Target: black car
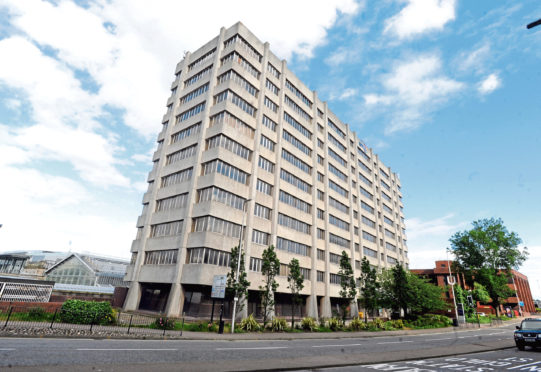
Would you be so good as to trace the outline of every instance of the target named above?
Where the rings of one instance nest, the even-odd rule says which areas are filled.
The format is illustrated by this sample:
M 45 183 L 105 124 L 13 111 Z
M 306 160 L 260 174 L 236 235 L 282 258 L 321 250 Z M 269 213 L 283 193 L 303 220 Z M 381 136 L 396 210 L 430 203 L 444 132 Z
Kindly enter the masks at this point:
M 541 347 L 541 319 L 531 318 L 527 318 L 522 321 L 520 326 L 515 327 L 518 329 L 514 332 L 514 338 L 516 345 L 519 350 L 524 350 L 526 346 L 537 347 Z

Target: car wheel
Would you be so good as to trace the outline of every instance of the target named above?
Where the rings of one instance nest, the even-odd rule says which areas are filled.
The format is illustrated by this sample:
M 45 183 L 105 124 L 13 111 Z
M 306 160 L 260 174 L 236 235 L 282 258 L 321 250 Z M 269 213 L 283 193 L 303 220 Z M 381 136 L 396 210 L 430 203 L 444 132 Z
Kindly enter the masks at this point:
M 515 345 L 517 346 L 517 347 L 520 351 L 524 351 L 525 350 L 525 346 L 520 344 Z

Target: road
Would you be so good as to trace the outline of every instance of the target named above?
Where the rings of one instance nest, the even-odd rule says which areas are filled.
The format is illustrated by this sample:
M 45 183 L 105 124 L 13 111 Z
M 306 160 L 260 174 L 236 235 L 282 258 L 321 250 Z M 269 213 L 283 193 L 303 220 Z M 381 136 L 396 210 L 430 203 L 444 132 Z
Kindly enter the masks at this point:
M 472 354 L 466 354 L 455 356 L 431 359 L 423 359 L 411 360 L 400 362 L 392 362 L 358 366 L 334 368 L 317 369 L 314 371 L 323 372 L 342 372 L 383 371 L 414 372 L 438 372 L 445 371 L 449 372 L 454 371 L 470 372 L 493 371 L 541 371 L 541 351 L 520 351 L 515 348 Z
M 204 340 L 125 340 L 6 338 L 0 338 L 0 369 L 8 367 L 12 370 L 37 371 L 66 371 L 79 370 L 136 371 L 140 370 L 167 371 L 219 371 L 297 369 L 331 366 L 367 364 L 405 360 L 415 358 L 427 358 L 483 351 L 514 346 L 512 335 L 514 325 L 508 325 L 498 328 L 463 330 L 449 332 L 425 333 L 406 336 L 392 336 L 361 338 L 323 339 L 263 340 L 226 341 Z

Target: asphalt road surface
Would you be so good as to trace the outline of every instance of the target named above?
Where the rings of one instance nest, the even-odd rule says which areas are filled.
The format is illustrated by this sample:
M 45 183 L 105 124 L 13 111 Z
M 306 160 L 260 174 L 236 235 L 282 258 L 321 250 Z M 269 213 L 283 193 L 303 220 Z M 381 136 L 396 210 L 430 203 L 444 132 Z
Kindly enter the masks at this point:
M 221 371 L 299 369 L 351 365 L 359 365 L 406 360 L 414 358 L 421 359 L 499 349 L 513 346 L 513 325 L 497 328 L 419 334 L 407 336 L 392 336 L 361 338 L 228 341 L 171 340 L 114 340 L 31 338 L 0 338 L 0 369 L 43 371 L 99 370 L 106 371 Z
M 497 371 L 541 371 L 541 350 L 529 351 L 520 351 L 514 347 L 509 349 L 472 354 L 468 354 L 432 359 L 419 359 L 400 362 L 390 362 L 359 366 L 355 366 L 335 368 L 317 369 L 314 371 L 325 372 L 391 371 L 408 372 L 438 372 L 445 371 L 449 372 L 453 371 L 472 372 Z

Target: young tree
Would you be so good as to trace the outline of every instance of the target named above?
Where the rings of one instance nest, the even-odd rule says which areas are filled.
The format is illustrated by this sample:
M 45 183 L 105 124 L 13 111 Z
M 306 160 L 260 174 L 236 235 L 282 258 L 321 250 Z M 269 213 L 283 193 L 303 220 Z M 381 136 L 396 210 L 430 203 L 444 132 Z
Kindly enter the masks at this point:
M 406 275 L 409 292 L 406 297 L 408 302 L 407 306 L 413 314 L 424 314 L 447 309 L 448 305 L 443 298 L 443 289 L 440 287 L 431 283 L 426 279 L 420 277 L 412 272 L 408 271 Z
M 361 305 L 365 310 L 365 323 L 368 319 L 368 312 L 373 313 L 373 311 L 379 307 L 380 299 L 380 288 L 381 286 L 379 282 L 376 269 L 371 267 L 366 257 L 363 257 L 361 264 L 361 274 L 359 278 L 360 284 L 360 296 L 359 298 Z
M 263 251 L 262 258 L 262 274 L 264 278 L 263 281 L 264 285 L 259 287 L 262 292 L 261 294 L 261 298 L 263 310 L 263 327 L 265 327 L 267 323 L 269 315 L 273 312 L 275 303 L 274 298 L 274 294 L 278 287 L 278 284 L 275 278 L 279 273 L 280 267 L 280 262 L 272 245 Z
M 357 290 L 353 271 L 349 257 L 346 251 L 342 251 L 342 253 L 339 264 L 339 270 L 338 274 L 340 277 L 340 282 L 341 290 L 339 291 L 340 299 L 340 305 L 342 312 L 342 321 L 345 322 L 347 309 L 351 302 L 356 296 Z
M 527 258 L 528 254 L 526 248 L 521 250 L 517 247 L 522 241 L 515 232 L 509 232 L 501 219 L 492 218 L 473 221 L 473 229 L 455 233 L 450 240 L 451 246 L 450 250 L 456 257 L 455 265 L 457 270 L 464 274 L 468 284 L 473 285 L 474 281 L 484 286 L 491 299 L 491 305 L 499 316 L 499 305 L 514 293 L 507 285 L 507 280 L 512 269 L 518 269 Z
M 405 270 L 402 266 L 397 263 L 391 270 L 392 276 L 392 282 L 391 293 L 394 304 L 393 309 L 402 309 L 403 311 L 404 317 L 407 317 L 408 309 L 409 306 L 412 301 L 411 297 L 412 293 L 408 280 L 407 274 Z
M 227 281 L 226 285 L 229 298 L 233 297 L 238 297 L 237 309 L 239 313 L 244 307 L 248 294 L 248 290 L 250 283 L 247 279 L 247 274 L 245 270 L 245 255 L 243 251 L 240 261 L 239 280 L 236 280 L 236 275 L 238 264 L 238 246 L 231 248 L 230 263 L 229 262 L 230 270 L 227 275 Z
M 490 296 L 484 286 L 476 282 L 474 284 L 474 288 L 472 292 L 473 297 L 475 301 L 478 301 L 483 304 L 486 304 L 490 302 Z
M 292 328 L 294 328 L 294 324 L 295 312 L 296 307 L 301 305 L 302 299 L 300 295 L 300 291 L 304 288 L 304 277 L 301 272 L 298 259 L 293 258 L 289 265 L 289 273 L 287 278 L 289 283 L 288 287 L 291 291 L 292 297 L 292 303 L 291 301 L 292 309 Z

